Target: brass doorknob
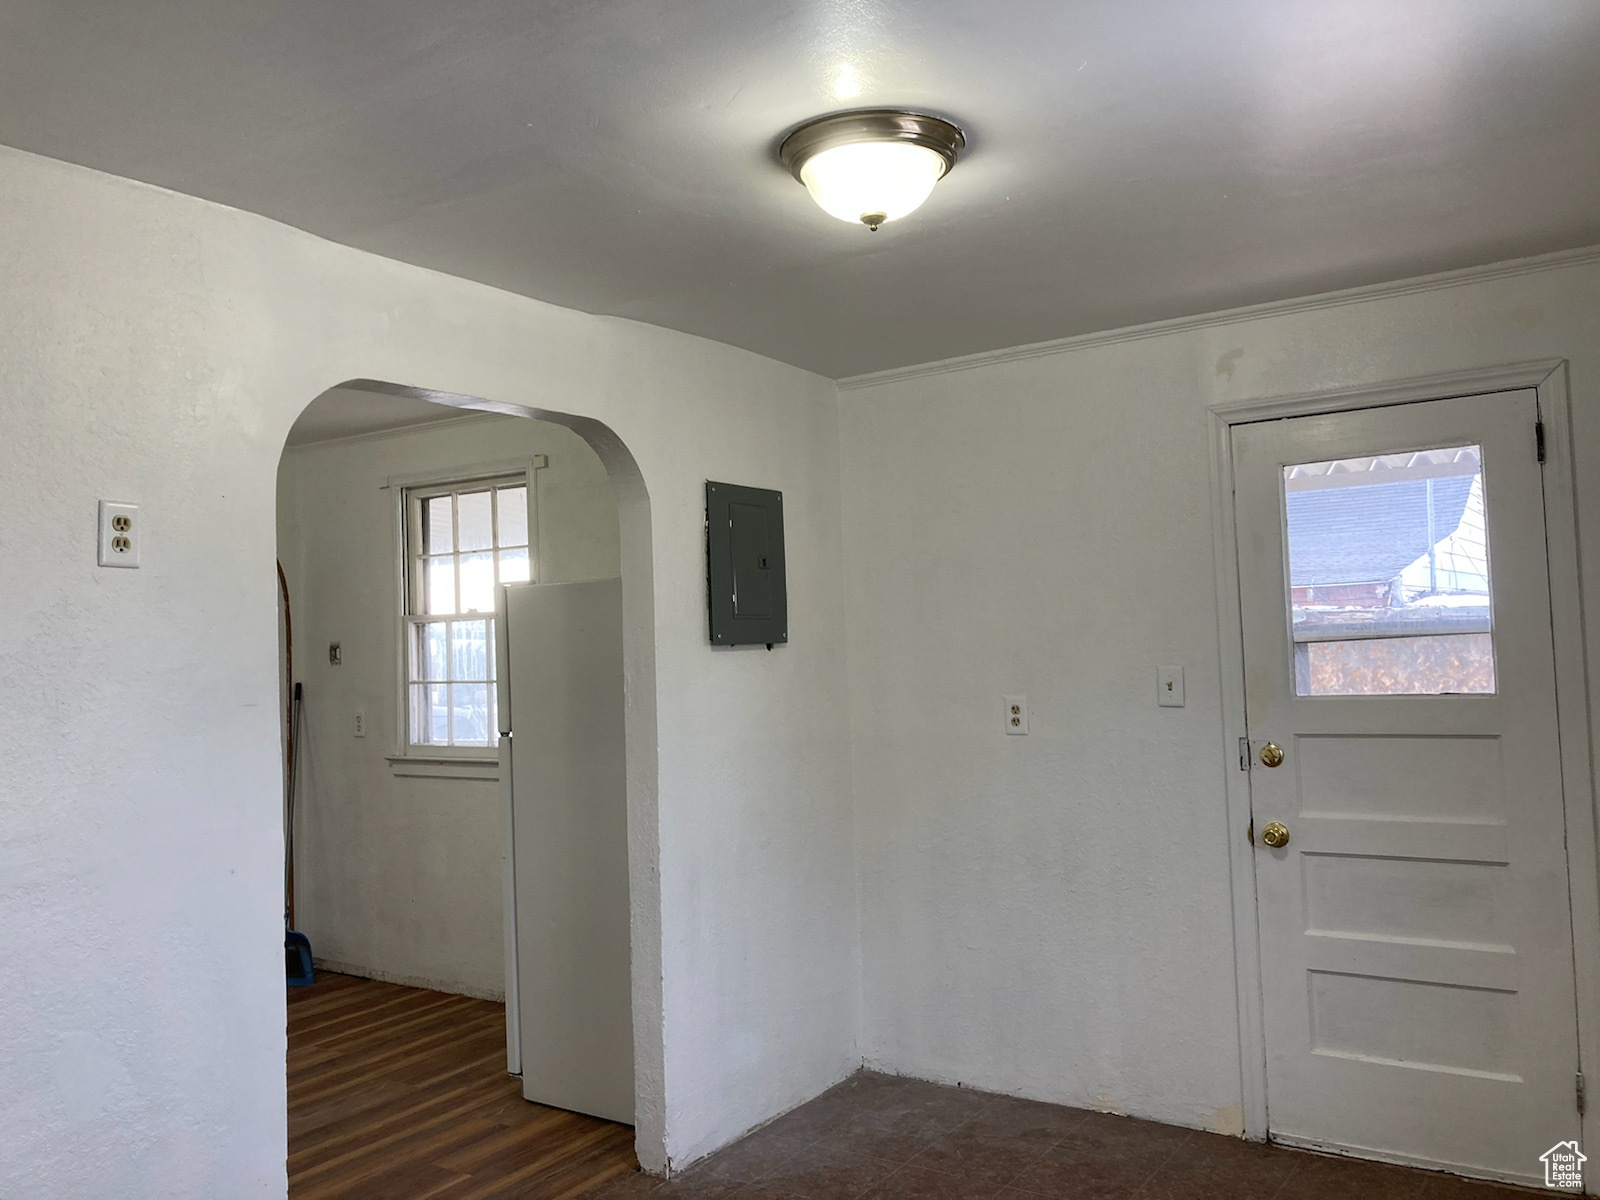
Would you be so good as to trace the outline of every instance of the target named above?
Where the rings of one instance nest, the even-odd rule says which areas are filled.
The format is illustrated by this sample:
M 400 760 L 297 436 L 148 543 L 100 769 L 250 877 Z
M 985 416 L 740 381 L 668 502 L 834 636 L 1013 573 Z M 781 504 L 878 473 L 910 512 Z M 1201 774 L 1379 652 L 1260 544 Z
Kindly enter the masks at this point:
M 1286 845 L 1290 839 L 1289 829 L 1281 823 L 1275 821 L 1266 825 L 1262 830 L 1261 839 L 1264 844 L 1271 848 L 1280 848 Z
M 1275 743 L 1269 741 L 1262 746 L 1259 756 L 1261 763 L 1268 768 L 1275 768 L 1282 764 L 1285 757 L 1283 749 Z

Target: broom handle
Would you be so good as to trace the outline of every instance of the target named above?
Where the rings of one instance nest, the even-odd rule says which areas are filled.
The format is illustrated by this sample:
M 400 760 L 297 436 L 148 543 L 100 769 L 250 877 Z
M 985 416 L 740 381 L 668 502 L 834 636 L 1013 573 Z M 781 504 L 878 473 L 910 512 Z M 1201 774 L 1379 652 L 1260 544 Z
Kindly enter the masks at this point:
M 286 681 L 291 685 L 286 699 L 285 780 L 285 814 L 284 818 L 285 852 L 284 890 L 286 928 L 293 928 L 294 902 L 293 837 L 293 818 L 296 766 L 296 743 L 299 689 L 294 683 L 292 639 L 292 622 L 290 596 L 283 565 L 278 560 L 276 567 L 284 617 Z
M 286 850 L 286 927 L 292 929 L 294 925 L 294 854 L 294 823 L 297 792 L 298 761 L 303 719 L 303 704 L 302 685 L 297 681 L 293 688 L 291 735 L 294 749 L 291 758 L 288 792 Z

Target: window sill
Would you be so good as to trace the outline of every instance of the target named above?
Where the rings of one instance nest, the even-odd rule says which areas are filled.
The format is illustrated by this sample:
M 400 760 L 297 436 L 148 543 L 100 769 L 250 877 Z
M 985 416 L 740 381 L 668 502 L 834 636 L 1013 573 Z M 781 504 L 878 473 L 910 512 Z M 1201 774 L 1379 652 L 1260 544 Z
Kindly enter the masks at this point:
M 395 755 L 388 758 L 391 774 L 396 777 L 455 779 L 497 782 L 500 776 L 498 757 L 431 757 Z

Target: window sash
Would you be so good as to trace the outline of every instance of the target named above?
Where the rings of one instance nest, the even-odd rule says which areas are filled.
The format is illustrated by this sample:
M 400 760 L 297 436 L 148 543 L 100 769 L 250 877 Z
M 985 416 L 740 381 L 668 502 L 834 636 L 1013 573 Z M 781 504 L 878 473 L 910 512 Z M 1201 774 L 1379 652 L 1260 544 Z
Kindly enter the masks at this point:
M 407 753 L 437 754 L 492 750 L 499 739 L 495 681 L 495 588 L 501 583 L 532 581 L 532 543 L 531 478 L 527 473 L 502 475 L 406 488 L 402 496 L 403 539 L 401 702 L 403 740 Z M 475 541 L 489 544 L 463 549 L 461 498 L 488 494 L 488 528 L 475 519 Z M 441 537 L 433 524 L 444 510 L 449 513 L 448 537 Z M 520 499 L 520 514 L 505 506 L 512 495 Z
M 498 739 L 494 618 L 479 615 L 467 620 L 407 616 L 407 673 L 406 692 L 408 745 L 414 748 L 492 748 Z M 435 639 L 428 635 L 436 629 L 442 636 Z
M 405 615 L 464 616 L 470 611 L 489 612 L 493 610 L 493 589 L 498 583 L 531 581 L 533 531 L 527 501 L 528 475 L 500 476 L 406 489 L 405 496 L 406 554 Z M 491 495 L 492 532 L 488 548 L 462 550 L 460 532 L 460 497 L 486 491 Z M 479 559 L 486 554 L 493 569 L 488 590 L 488 606 L 468 610 L 461 602 L 462 559 Z M 501 492 L 508 489 L 523 489 L 522 539 L 502 543 Z M 430 501 L 448 498 L 451 524 L 447 550 L 435 551 L 429 548 L 427 513 Z M 428 571 L 431 564 L 448 564 L 452 597 L 450 605 L 430 608 Z M 508 561 L 524 565 L 510 573 L 504 569 Z

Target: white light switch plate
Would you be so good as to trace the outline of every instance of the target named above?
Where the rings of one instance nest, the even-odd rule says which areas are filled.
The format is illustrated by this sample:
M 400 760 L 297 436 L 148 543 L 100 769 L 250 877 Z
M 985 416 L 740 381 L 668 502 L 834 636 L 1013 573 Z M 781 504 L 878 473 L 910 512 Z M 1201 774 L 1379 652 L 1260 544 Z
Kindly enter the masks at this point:
M 1025 696 L 1012 695 L 1003 697 L 1005 730 L 1008 735 L 1017 736 L 1027 735 L 1029 730 L 1027 698 Z
M 1157 668 L 1158 705 L 1164 707 L 1185 707 L 1184 669 L 1179 666 L 1161 666 Z

